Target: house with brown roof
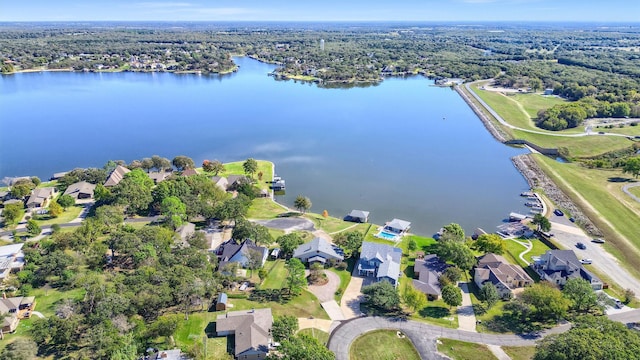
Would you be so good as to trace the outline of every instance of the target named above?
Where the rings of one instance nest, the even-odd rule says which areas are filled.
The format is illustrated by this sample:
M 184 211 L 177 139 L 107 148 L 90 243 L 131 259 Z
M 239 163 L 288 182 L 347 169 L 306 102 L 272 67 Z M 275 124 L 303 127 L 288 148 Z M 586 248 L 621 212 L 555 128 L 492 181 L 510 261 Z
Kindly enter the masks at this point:
M 513 290 L 534 284 L 534 281 L 521 267 L 508 263 L 504 257 L 493 253 L 489 253 L 479 258 L 478 263 L 474 272 L 474 282 L 481 289 L 486 283 L 492 283 L 496 288 L 501 297 L 505 298 L 513 295 Z
M 125 174 L 130 172 L 131 170 L 123 166 L 119 165 L 116 166 L 116 167 L 111 173 L 107 179 L 104 184 L 105 187 L 111 187 L 115 186 L 124 178 Z
M 439 279 L 448 267 L 451 266 L 443 262 L 436 254 L 430 254 L 421 259 L 416 259 L 414 267 L 414 276 L 417 278 L 412 280 L 414 287 L 426 294 L 429 300 L 437 300 L 441 294 L 441 288 Z
M 235 311 L 224 314 L 218 315 L 216 323 L 216 331 L 218 336 L 222 336 L 235 335 L 235 342 L 234 355 L 236 359 L 241 359 L 254 360 L 265 359 L 272 346 L 272 340 L 270 334 L 273 322 L 272 312 L 270 308 L 264 309 L 255 309 L 247 311 Z
M 67 189 L 65 190 L 64 195 L 69 195 L 76 200 L 93 199 L 94 192 L 96 185 L 89 183 L 85 181 L 80 182 L 69 185 Z
M 37 188 L 33 190 L 29 198 L 26 203 L 27 208 L 40 208 L 46 206 L 49 200 L 51 200 L 56 193 L 57 195 L 57 190 L 53 187 L 47 187 L 43 188 Z
M 35 310 L 35 297 L 16 297 L 6 298 L 3 293 L 3 298 L 0 298 L 0 315 L 6 315 L 0 321 L 0 325 L 3 332 L 11 333 L 17 328 L 20 319 L 30 317 L 31 311 Z

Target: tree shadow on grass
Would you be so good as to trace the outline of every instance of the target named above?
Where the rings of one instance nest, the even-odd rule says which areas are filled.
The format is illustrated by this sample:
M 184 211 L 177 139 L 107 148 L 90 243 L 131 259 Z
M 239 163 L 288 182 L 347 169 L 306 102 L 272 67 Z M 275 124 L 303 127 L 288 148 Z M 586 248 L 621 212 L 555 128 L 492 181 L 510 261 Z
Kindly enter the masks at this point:
M 522 334 L 536 332 L 541 330 L 544 328 L 541 323 L 535 322 L 524 321 L 507 313 L 499 315 L 489 320 L 483 322 L 482 325 L 492 332 L 503 333 L 509 333 Z
M 422 317 L 437 318 L 442 318 L 450 316 L 450 311 L 448 308 L 437 306 L 429 306 L 419 310 L 418 314 Z
M 616 177 L 609 177 L 608 180 L 609 182 L 618 183 L 629 182 L 633 182 L 634 180 L 630 178 Z

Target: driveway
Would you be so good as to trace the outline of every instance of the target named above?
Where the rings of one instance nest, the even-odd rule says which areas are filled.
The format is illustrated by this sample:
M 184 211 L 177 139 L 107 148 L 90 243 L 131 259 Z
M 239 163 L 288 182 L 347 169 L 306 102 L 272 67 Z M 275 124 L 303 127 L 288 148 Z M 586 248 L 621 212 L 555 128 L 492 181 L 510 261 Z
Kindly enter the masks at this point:
M 458 320 L 459 325 L 458 329 L 463 330 L 469 331 L 476 332 L 476 319 L 470 295 L 469 287 L 467 283 L 460 283 L 459 286 L 462 291 L 462 304 L 457 308 Z
M 321 303 L 329 301 L 334 300 L 335 293 L 340 285 L 340 279 L 338 275 L 332 271 L 324 270 L 325 275 L 326 274 L 328 281 L 326 284 L 320 286 L 314 285 L 309 285 L 308 290 L 318 298 Z
M 301 230 L 312 232 L 316 230 L 312 221 L 304 218 L 294 217 L 289 218 L 281 218 L 266 220 L 251 220 L 254 222 L 269 228 L 281 230 L 288 232 L 294 231 Z
M 355 268 L 350 281 L 341 299 L 341 310 L 347 320 L 361 316 L 360 305 L 363 301 L 364 296 L 361 291 L 361 290 L 364 285 L 364 278 L 360 277 L 357 272 L 357 268 Z
M 572 223 L 564 216 L 551 215 L 550 219 L 552 227 L 550 232 L 554 234 L 554 241 L 563 248 L 573 250 L 579 259 L 588 258 L 593 260 L 593 264 L 584 266 L 588 269 L 591 266 L 595 267 L 602 273 L 607 275 L 614 282 L 624 289 L 629 289 L 634 290 L 635 294 L 640 295 L 640 281 L 627 272 L 620 264 L 616 258 L 605 250 L 601 244 L 591 242 L 592 238 L 586 235 L 582 230 Z M 576 247 L 577 242 L 581 242 L 586 245 L 586 249 L 582 250 Z

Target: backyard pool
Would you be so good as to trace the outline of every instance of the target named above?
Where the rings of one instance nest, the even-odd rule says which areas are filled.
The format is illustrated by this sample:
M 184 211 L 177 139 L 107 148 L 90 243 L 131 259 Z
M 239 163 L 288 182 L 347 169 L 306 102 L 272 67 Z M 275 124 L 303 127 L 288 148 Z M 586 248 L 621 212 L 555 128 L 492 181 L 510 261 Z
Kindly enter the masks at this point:
M 381 238 L 387 240 L 393 241 L 397 241 L 399 237 L 397 234 L 389 233 L 384 231 L 380 231 L 376 236 L 376 237 Z

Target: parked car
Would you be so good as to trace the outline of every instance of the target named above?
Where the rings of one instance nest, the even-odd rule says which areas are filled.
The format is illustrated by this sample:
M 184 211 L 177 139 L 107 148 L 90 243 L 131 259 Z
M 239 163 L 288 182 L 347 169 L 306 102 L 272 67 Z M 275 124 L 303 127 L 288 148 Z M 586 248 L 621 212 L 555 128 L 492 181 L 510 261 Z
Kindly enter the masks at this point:
M 599 244 L 605 243 L 605 240 L 601 238 L 595 238 L 591 241 L 595 243 L 601 243 Z
M 624 306 L 624 305 L 621 301 L 616 299 L 615 302 L 615 307 L 619 309 L 623 308 Z
M 583 250 L 586 249 L 586 245 L 580 242 L 579 241 L 576 245 L 576 247 Z
M 559 209 L 555 209 L 554 212 L 555 215 L 559 216 L 563 216 L 565 214 Z
M 588 258 L 585 258 L 580 260 L 580 262 L 583 264 L 592 264 L 593 260 Z
M 575 218 L 571 217 L 568 219 L 572 222 L 575 222 Z

